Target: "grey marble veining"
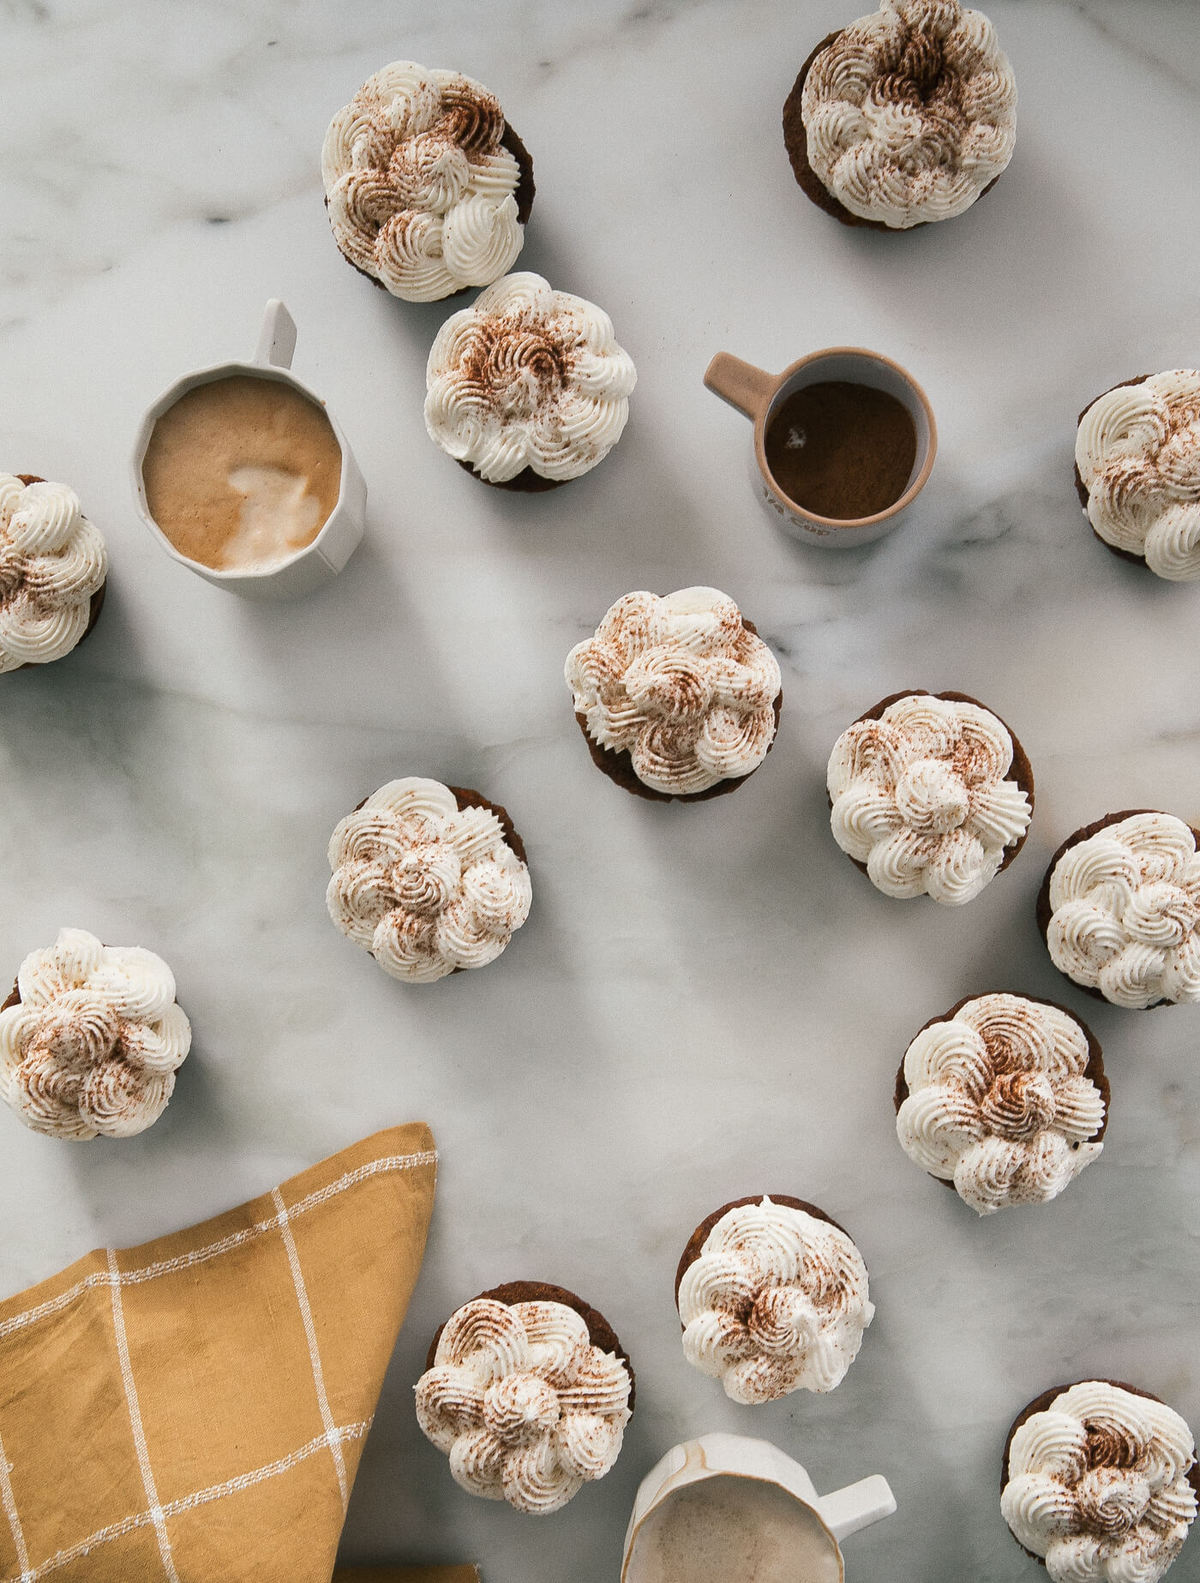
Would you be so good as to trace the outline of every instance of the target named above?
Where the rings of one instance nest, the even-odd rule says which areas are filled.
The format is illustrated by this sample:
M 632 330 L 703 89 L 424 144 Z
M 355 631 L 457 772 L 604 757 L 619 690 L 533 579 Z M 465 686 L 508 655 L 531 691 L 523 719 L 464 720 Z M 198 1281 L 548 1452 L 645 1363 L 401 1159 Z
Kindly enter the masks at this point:
M 109 604 L 87 646 L 55 666 L 0 678 L 1 973 L 66 922 L 160 951 L 174 967 L 196 1041 L 166 1116 L 139 1140 L 60 1149 L 0 1114 L 0 1289 L 11 1293 L 99 1242 L 135 1242 L 220 1210 L 377 1126 L 423 1116 L 443 1157 L 430 1251 L 354 1491 L 343 1547 L 347 1559 L 481 1559 L 486 1583 L 612 1583 L 637 1481 L 673 1440 L 718 1427 L 765 1435 L 801 1458 L 824 1489 L 879 1470 L 894 1484 L 899 1513 L 846 1545 L 853 1583 L 1018 1583 L 1037 1574 L 1006 1533 L 996 1499 L 1000 1447 L 1014 1412 L 1049 1384 L 1094 1372 L 1140 1381 L 1200 1426 L 1195 1239 L 1200 1188 L 1200 1024 L 1189 1009 L 1128 1014 L 1082 997 L 1054 973 L 1032 923 L 1044 863 L 1068 831 L 1110 809 L 1157 804 L 1198 822 L 1197 588 L 1168 586 L 1105 553 L 1082 523 L 1071 481 L 1074 414 L 1115 380 L 1196 360 L 1200 15 L 1190 3 L 989 4 L 1022 91 L 1017 155 L 996 190 L 962 219 L 899 238 L 849 233 L 826 219 L 795 189 L 779 137 L 779 108 L 810 46 L 856 11 L 833 1 L 564 6 L 543 0 L 444 5 L 43 0 L 0 12 L 11 59 L 0 125 L 9 219 L 0 247 L 3 466 L 71 481 L 111 542 Z M 325 124 L 372 70 L 399 55 L 464 70 L 491 85 L 534 155 L 539 190 L 521 264 L 604 305 L 640 371 L 627 435 L 594 474 L 546 497 L 515 498 L 478 486 L 430 445 L 421 418 L 424 360 L 446 308 L 395 303 L 347 268 L 327 233 L 316 166 Z M 252 607 L 191 577 L 160 552 L 134 514 L 127 457 L 141 410 L 185 368 L 250 352 L 266 298 L 282 296 L 300 325 L 295 369 L 339 414 L 369 484 L 367 538 L 334 586 L 294 606 Z M 542 1523 L 463 1495 L 414 1425 L 410 1390 L 435 1325 L 476 1290 L 524 1274 L 573 1285 L 608 1313 L 639 1368 L 638 1408 L 615 1472 Z M 1081 1010 L 1105 1045 L 1114 1103 L 1103 1156 L 1055 1204 L 981 1221 L 907 1162 L 894 1140 L 891 1079 L 911 1034 L 965 993 L 1004 987 L 1062 999 Z M 627 798 L 594 772 L 571 716 L 561 662 L 620 593 L 701 582 L 729 590 L 782 658 L 785 697 L 780 736 L 762 771 L 731 799 L 669 809 Z M 1038 775 L 1036 820 L 1021 859 L 963 912 L 884 900 L 837 851 L 828 830 L 822 775 L 833 738 L 878 697 L 908 685 L 972 692 L 1015 726 Z M 942 449 L 918 511 L 882 545 L 838 557 L 792 543 L 769 528 L 746 486 L 750 427 L 700 385 L 719 348 L 777 369 L 811 348 L 846 342 L 870 345 L 912 368 L 937 411 Z M 509 808 L 531 854 L 533 914 L 498 964 L 424 990 L 393 983 L 332 929 L 324 912 L 325 844 L 336 820 L 384 779 L 412 771 L 478 787 Z M 846 1382 L 831 1394 L 739 1409 L 684 1363 L 670 1293 L 676 1257 L 695 1223 L 723 1200 L 765 1188 L 819 1201 L 854 1233 L 868 1263 L 878 1314 Z

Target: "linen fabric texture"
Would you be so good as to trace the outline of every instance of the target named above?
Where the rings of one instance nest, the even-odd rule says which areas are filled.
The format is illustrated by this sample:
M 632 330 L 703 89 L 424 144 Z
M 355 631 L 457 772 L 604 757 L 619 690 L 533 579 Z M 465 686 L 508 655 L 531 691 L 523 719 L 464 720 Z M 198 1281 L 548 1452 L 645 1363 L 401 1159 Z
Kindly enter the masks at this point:
M 356 1469 L 391 1354 L 419 1271 L 434 1197 L 437 1158 L 430 1130 L 420 1122 L 377 1133 L 222 1216 L 129 1250 L 96 1250 L 51 1278 L 0 1304 L 0 1583 L 329 1583 Z

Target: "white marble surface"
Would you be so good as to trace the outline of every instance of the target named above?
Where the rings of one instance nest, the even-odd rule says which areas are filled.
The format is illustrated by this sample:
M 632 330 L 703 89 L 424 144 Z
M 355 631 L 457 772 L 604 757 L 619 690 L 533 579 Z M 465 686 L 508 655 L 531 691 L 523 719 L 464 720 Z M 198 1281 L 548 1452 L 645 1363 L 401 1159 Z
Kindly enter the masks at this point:
M 717 1427 L 765 1435 L 801 1458 L 823 1488 L 878 1470 L 893 1482 L 899 1513 L 846 1545 L 854 1583 L 1014 1583 L 1037 1574 L 1005 1531 L 995 1497 L 1009 1418 L 1044 1386 L 1096 1372 L 1140 1382 L 1200 1425 L 1196 1252 L 1200 1174 L 1200 1012 L 1129 1013 L 1094 1004 L 1058 979 L 1035 933 L 1032 908 L 1045 861 L 1066 832 L 1111 809 L 1154 804 L 1198 822 L 1197 587 L 1167 586 L 1104 552 L 1083 526 L 1070 481 L 1074 414 L 1092 395 L 1130 374 L 1196 362 L 1200 322 L 1200 12 L 1190 3 L 990 4 L 1022 93 L 1017 155 L 995 192 L 960 220 L 904 237 L 852 234 L 822 216 L 793 186 L 778 111 L 810 45 L 855 12 L 839 0 L 672 4 L 266 0 L 8 0 L 2 138 L 6 222 L 0 246 L 3 466 L 73 482 L 112 546 L 109 603 L 87 647 L 55 666 L 0 678 L 4 877 L 0 971 L 69 922 L 161 952 L 174 966 L 196 1041 L 165 1119 L 139 1140 L 59 1147 L 0 1114 L 0 1291 L 13 1292 L 97 1243 L 137 1241 L 217 1211 L 375 1127 L 422 1116 L 435 1128 L 444 1161 L 429 1253 L 352 1499 L 342 1552 L 350 1559 L 478 1557 L 487 1583 L 613 1583 L 637 1480 L 674 1439 Z M 605 305 L 641 373 L 626 437 L 593 475 L 533 500 L 483 489 L 431 446 L 421 420 L 424 357 L 445 309 L 394 302 L 349 270 L 328 236 L 316 169 L 325 122 L 374 68 L 405 54 L 488 82 L 534 154 L 539 192 L 521 264 Z M 296 371 L 324 393 L 350 436 L 370 488 L 368 536 L 334 587 L 297 605 L 260 608 L 210 587 L 169 561 L 134 515 L 127 456 L 141 409 L 184 368 L 250 352 L 264 300 L 277 294 L 300 324 Z M 572 1284 L 608 1313 L 639 1367 L 638 1408 L 616 1471 L 542 1523 L 465 1496 L 414 1425 L 409 1391 L 435 1324 L 483 1286 L 520 1275 Z M 891 1077 L 915 1028 L 966 993 L 1000 986 L 1063 998 L 1085 1013 L 1105 1044 L 1115 1103 L 1103 1158 L 1051 1206 L 980 1220 L 906 1161 L 893 1136 Z M 711 582 L 735 595 L 783 661 L 786 705 L 768 763 L 735 797 L 689 808 L 652 806 L 622 794 L 591 768 L 560 676 L 563 656 L 622 592 Z M 823 765 L 839 729 L 880 696 L 907 685 L 961 689 L 987 700 L 1017 728 L 1039 776 L 1035 825 L 1019 862 L 963 912 L 884 900 L 839 854 L 826 826 Z M 839 558 L 777 536 L 745 483 L 750 427 L 700 385 L 709 356 L 722 347 L 770 367 L 839 341 L 891 354 L 923 380 L 940 419 L 941 454 L 917 515 L 882 545 Z M 508 806 L 531 851 L 533 916 L 497 965 L 426 989 L 395 984 L 333 930 L 324 912 L 325 844 L 335 820 L 384 779 L 412 771 L 478 787 Z M 670 1288 L 680 1246 L 710 1207 L 761 1188 L 817 1200 L 854 1232 L 879 1311 L 851 1374 L 834 1394 L 739 1409 L 683 1362 Z

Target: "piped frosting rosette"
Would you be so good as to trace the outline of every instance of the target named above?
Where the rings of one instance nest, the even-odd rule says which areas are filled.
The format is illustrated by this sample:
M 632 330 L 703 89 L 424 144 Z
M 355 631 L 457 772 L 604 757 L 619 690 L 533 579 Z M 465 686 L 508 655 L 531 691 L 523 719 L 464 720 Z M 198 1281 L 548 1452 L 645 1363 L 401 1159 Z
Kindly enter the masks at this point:
M 499 956 L 528 915 L 532 888 L 526 864 L 510 842 L 501 813 L 470 791 L 461 794 L 434 780 L 411 777 L 388 782 L 336 826 L 327 849 L 332 875 L 326 894 L 330 917 L 343 933 L 370 952 L 383 969 L 396 978 L 418 983 L 433 982 L 457 970 L 482 967 Z
M 1076 439 L 1076 465 L 1082 490 L 1086 493 L 1086 515 L 1097 535 L 1115 550 L 1143 559 L 1152 572 L 1167 580 L 1188 581 L 1200 578 L 1200 371 L 1176 368 L 1116 387 L 1096 399 L 1081 416 Z
M 1043 1558 L 1052 1583 L 1158 1583 L 1179 1554 L 1197 1510 L 1197 1498 L 1188 1477 L 1195 1464 L 1194 1438 L 1182 1417 L 1161 1402 L 1108 1381 L 1086 1381 L 1046 1396 L 1044 1409 L 1030 1412 L 1012 1433 L 1000 1509 L 1015 1538 L 1031 1554 Z
M 705 1374 L 721 1380 L 727 1397 L 744 1404 L 763 1403 L 802 1389 L 825 1394 L 841 1382 L 859 1350 L 865 1329 L 873 1319 L 866 1266 L 855 1244 L 842 1229 L 795 1202 L 765 1197 L 726 1208 L 707 1233 L 695 1258 L 683 1264 L 676 1295 L 686 1360 Z
M 740 780 L 761 765 L 776 735 L 781 670 L 769 647 L 747 626 L 735 601 L 716 589 L 695 586 L 663 597 L 642 590 L 625 595 L 609 609 L 593 637 L 573 647 L 564 668 L 576 711 L 590 741 L 615 754 L 628 753 L 637 781 L 661 795 L 683 797 L 704 793 L 722 782 Z
M 411 61 L 397 61 L 376 72 L 329 124 L 322 152 L 322 174 L 334 238 L 349 261 L 404 300 L 427 302 L 441 299 L 464 288 L 489 284 L 508 270 L 521 250 L 524 235 L 516 195 L 521 176 L 519 161 L 502 143 L 506 118 L 496 98 L 480 84 L 456 72 L 427 69 Z
M 1052 961 L 1070 979 L 1116 1005 L 1139 1010 L 1161 1003 L 1200 1003 L 1200 859 L 1193 830 L 1180 819 L 1159 811 L 1138 811 L 1106 820 L 1071 837 L 1052 862 L 1038 907 Z
M 587 1322 L 575 1308 L 561 1302 L 541 1300 L 506 1302 L 483 1296 L 464 1305 L 452 1314 L 438 1339 L 432 1362 L 415 1387 L 417 1419 L 426 1436 L 446 1455 L 455 1481 L 474 1495 L 506 1502 L 521 1512 L 544 1516 L 563 1507 L 586 1482 L 602 1478 L 616 1462 L 630 1410 L 632 1376 L 623 1358 L 592 1343 Z
M 0 1094 L 27 1126 L 46 1135 L 77 1140 L 131 1136 L 144 1130 L 160 1117 L 174 1089 L 175 1073 L 190 1049 L 191 1031 L 187 1017 L 175 1001 L 175 981 L 167 964 L 154 953 L 139 947 L 107 947 L 85 930 L 62 928 L 53 946 L 32 952 L 21 962 L 13 995 L 0 1014 Z
M 553 289 L 543 277 L 526 271 L 505 277 L 483 292 L 473 305 L 449 317 L 435 339 L 428 359 L 425 416 L 428 433 L 442 449 L 490 483 L 510 483 L 527 468 L 541 478 L 563 483 L 595 467 L 619 440 L 628 418 L 628 400 L 637 380 L 632 359 L 617 343 L 610 317 L 590 301 Z
M 966 211 L 1009 164 L 1015 143 L 1017 93 L 1014 76 L 987 17 L 952 0 L 885 0 L 878 10 L 843 29 L 813 60 L 802 89 L 801 106 L 809 164 L 827 190 L 852 214 L 897 230 L 949 218 Z
M 107 548 L 98 529 L 82 514 L 78 497 L 68 486 L 39 480 L 26 484 L 18 475 L 0 474 L 0 673 L 58 659 L 70 652 L 87 632 L 92 614 L 92 601 L 106 580 L 108 568 Z
M 1107 1086 L 1099 1051 L 1080 1022 L 1061 1008 L 1022 996 L 997 992 L 970 999 L 920 1032 L 905 1053 L 898 1090 L 897 1135 L 907 1155 L 928 1174 L 953 1184 L 960 1197 L 982 1216 L 1013 1205 L 1047 1202 L 1057 1196 L 1100 1152 L 1107 1111 Z
M 952 695 L 907 694 L 896 697 L 850 726 L 835 743 L 827 769 L 832 831 L 841 849 L 864 868 L 875 886 L 893 899 L 927 894 L 946 906 L 972 901 L 1014 855 L 1024 839 L 1031 817 L 1032 774 L 1021 752 L 1019 778 L 1009 777 L 1019 753 L 1014 739 L 1002 720 L 978 703 Z

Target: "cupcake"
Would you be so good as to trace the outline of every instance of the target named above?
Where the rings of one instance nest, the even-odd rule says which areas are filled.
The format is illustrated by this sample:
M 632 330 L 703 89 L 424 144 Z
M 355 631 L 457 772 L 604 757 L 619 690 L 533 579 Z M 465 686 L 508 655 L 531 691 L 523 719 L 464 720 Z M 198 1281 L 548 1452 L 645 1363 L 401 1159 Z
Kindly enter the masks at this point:
M 433 441 L 476 477 L 494 486 L 529 492 L 545 491 L 589 472 L 615 447 L 628 418 L 628 398 L 637 380 L 633 362 L 617 343 L 609 316 L 589 301 L 551 288 L 543 277 L 529 272 L 506 276 L 445 322 L 432 345 L 427 366 L 426 427 Z
M 392 780 L 359 804 L 334 830 L 327 852 L 332 873 L 326 896 L 330 917 L 346 936 L 365 948 L 388 974 L 408 982 L 429 983 L 460 970 L 485 966 L 499 956 L 528 915 L 532 895 L 524 846 L 505 809 L 468 790 L 417 777 Z
M 801 1200 L 778 1195 L 739 1199 L 715 1211 L 696 1228 L 686 1246 L 676 1271 L 675 1288 L 685 1358 L 701 1372 L 721 1380 L 727 1397 L 746 1405 L 777 1399 L 800 1388 L 824 1394 L 840 1384 L 859 1350 L 864 1332 L 874 1316 L 865 1264 L 851 1237 L 822 1210 Z
M 414 1387 L 419 1426 L 434 1445 L 448 1455 L 451 1474 L 461 1487 L 486 1499 L 505 1500 L 518 1511 L 542 1516 L 561 1509 L 585 1483 L 602 1478 L 615 1463 L 634 1404 L 634 1375 L 627 1355 L 605 1318 L 569 1290 L 539 1282 L 513 1282 L 487 1292 L 457 1309 L 435 1336 L 424 1373 Z
M 1079 416 L 1075 452 L 1075 482 L 1081 504 L 1095 534 L 1113 553 L 1144 565 L 1161 578 L 1176 581 L 1200 580 L 1200 370 L 1178 369 L 1128 380 L 1094 399 Z
M 1200 1002 L 1200 834 L 1174 815 L 1139 809 L 1109 815 L 1069 836 L 1052 858 L 1038 898 L 1037 920 L 1056 968 L 1091 994 L 1119 1006 L 1140 1010 L 1163 1004 Z
M 927 1024 L 907 1048 L 897 1076 L 894 1098 L 899 1142 L 913 1162 L 952 1189 L 981 1216 L 1015 1205 L 1042 1203 L 1054 1198 L 1100 1153 L 1108 1116 L 1109 1087 L 1098 1042 L 1082 1021 L 1057 1004 L 1026 996 L 994 993 L 964 1000 Z
M 408 301 L 429 302 L 493 282 L 510 269 L 521 249 L 534 194 L 532 160 L 489 89 L 461 74 L 399 60 L 373 75 L 329 124 L 322 151 L 322 172 L 327 210 L 337 245 L 351 264 L 394 295 Z
M 850 726 L 836 742 L 828 764 L 827 781 L 833 834 L 839 846 L 886 896 L 902 899 L 926 894 L 944 905 L 962 905 L 977 896 L 996 874 L 1009 866 L 1024 843 L 1033 809 L 1033 775 L 1029 761 L 1015 736 L 998 716 L 965 694 L 912 691 L 891 695 Z
M 1001 1511 L 1017 1543 L 1044 1566 L 1054 1583 L 1158 1583 L 1179 1555 L 1196 1512 L 1200 1484 L 1193 1437 L 1184 1419 L 1154 1396 L 1119 1381 L 1089 1380 L 1048 1390 L 1023 1409 L 1010 1430 L 1003 1454 Z
M 661 597 L 643 590 L 627 594 L 609 609 L 593 637 L 575 646 L 567 657 L 565 675 L 573 694 L 576 718 L 596 765 L 624 789 L 653 800 L 700 800 L 732 791 L 760 766 L 775 738 L 783 698 L 778 662 L 730 597 L 711 587 L 692 587 Z
M 133 1136 L 151 1126 L 163 1112 L 174 1089 L 175 1074 L 191 1046 L 190 1022 L 175 1000 L 175 981 L 167 964 L 154 953 L 139 947 L 108 947 L 84 930 L 63 928 L 52 946 L 30 953 L 21 964 L 13 991 L 0 1009 L 0 1094 L 27 1127 L 46 1135 L 74 1140 Z
M 1014 148 L 1017 94 L 1013 74 L 988 18 L 951 0 L 883 0 L 879 10 L 822 39 L 804 64 L 783 108 L 785 146 L 798 184 L 812 201 L 844 224 L 884 231 L 910 228 L 961 214 L 995 183 L 1010 160 Z
M 57 660 L 75 648 L 96 624 L 104 598 L 108 566 L 107 550 L 101 534 L 81 512 L 79 499 L 71 488 L 30 475 L 0 474 L 0 673 Z

